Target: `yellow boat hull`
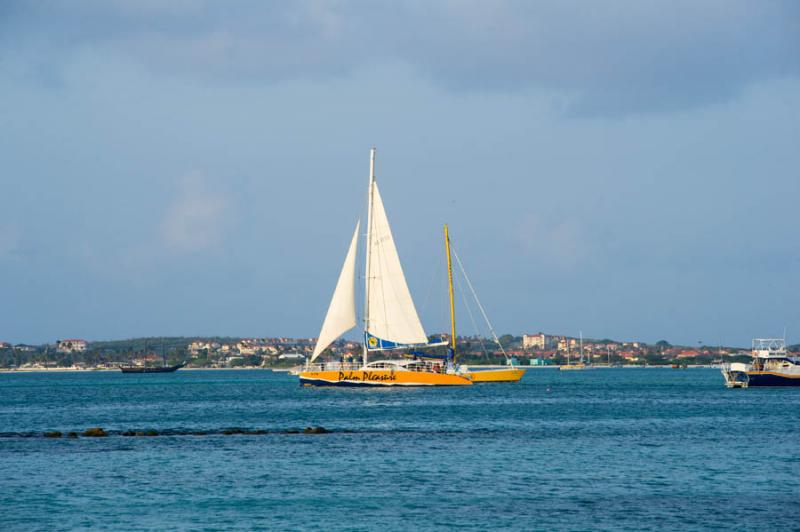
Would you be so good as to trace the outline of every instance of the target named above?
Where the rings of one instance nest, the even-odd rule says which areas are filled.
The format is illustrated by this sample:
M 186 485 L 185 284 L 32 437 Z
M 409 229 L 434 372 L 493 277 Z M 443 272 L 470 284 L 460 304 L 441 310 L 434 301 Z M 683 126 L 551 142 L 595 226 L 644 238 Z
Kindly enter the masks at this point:
M 466 374 L 473 382 L 516 382 L 520 380 L 525 373 L 525 369 L 513 368 L 499 368 L 477 371 L 471 371 Z
M 300 383 L 305 386 L 455 386 L 472 385 L 472 381 L 464 376 L 442 373 L 382 369 L 368 370 L 303 371 L 299 375 Z

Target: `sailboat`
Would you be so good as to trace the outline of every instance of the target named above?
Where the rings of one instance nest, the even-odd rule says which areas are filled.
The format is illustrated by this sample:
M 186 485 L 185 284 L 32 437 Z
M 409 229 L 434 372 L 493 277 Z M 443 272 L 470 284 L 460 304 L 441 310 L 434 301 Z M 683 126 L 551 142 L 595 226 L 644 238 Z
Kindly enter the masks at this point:
M 186 361 L 175 365 L 167 365 L 167 357 L 162 344 L 162 349 L 161 347 L 163 363 L 161 366 L 150 365 L 149 367 L 144 359 L 141 364 L 137 364 L 119 365 L 119 369 L 124 373 L 167 373 L 174 372 L 186 365 Z
M 452 289 L 452 274 L 450 270 L 451 334 L 449 341 L 430 342 L 421 323 L 408 288 L 375 176 L 376 149 L 370 150 L 370 175 L 369 179 L 365 249 L 365 269 L 364 342 L 361 363 L 314 363 L 324 350 L 357 324 L 355 297 L 355 274 L 360 223 L 357 222 L 320 334 L 311 357 L 298 376 L 301 384 L 307 386 L 449 386 L 472 385 L 472 379 L 458 373 L 454 362 L 456 341 Z M 419 349 L 448 346 L 447 354 L 440 358 L 424 353 Z M 382 358 L 370 361 L 371 357 L 401 350 L 410 356 L 398 358 Z M 445 228 L 449 267 L 449 241 Z
M 167 373 L 174 372 L 186 365 L 186 363 L 184 362 L 179 364 L 170 366 L 165 365 L 161 366 L 132 365 L 120 365 L 119 368 L 123 373 Z
M 564 371 L 568 371 L 581 370 L 586 369 L 586 365 L 583 359 L 583 347 L 582 332 L 580 332 L 580 361 L 574 364 L 570 363 L 570 339 L 567 340 L 567 365 L 559 365 L 559 370 Z

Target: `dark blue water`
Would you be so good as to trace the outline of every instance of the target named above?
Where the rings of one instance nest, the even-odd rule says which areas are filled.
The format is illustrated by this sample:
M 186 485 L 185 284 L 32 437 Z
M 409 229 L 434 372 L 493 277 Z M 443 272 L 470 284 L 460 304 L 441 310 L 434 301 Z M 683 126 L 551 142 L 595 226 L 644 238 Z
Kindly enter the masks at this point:
M 800 389 L 725 390 L 719 370 L 611 369 L 570 372 L 530 370 L 521 383 L 428 389 L 300 389 L 294 376 L 258 371 L 184 371 L 161 375 L 124 375 L 120 373 L 0 374 L 0 529 L 68 529 L 88 527 L 122 529 L 306 529 L 392 530 L 460 528 L 475 529 L 691 529 L 724 528 L 799 529 L 800 521 Z M 61 439 L 25 435 L 47 431 L 81 431 L 94 425 L 113 431 L 154 429 L 175 432 L 209 431 L 217 434 Z M 218 432 L 231 427 L 269 430 L 265 435 L 224 435 Z M 286 434 L 286 430 L 323 425 L 331 434 Z

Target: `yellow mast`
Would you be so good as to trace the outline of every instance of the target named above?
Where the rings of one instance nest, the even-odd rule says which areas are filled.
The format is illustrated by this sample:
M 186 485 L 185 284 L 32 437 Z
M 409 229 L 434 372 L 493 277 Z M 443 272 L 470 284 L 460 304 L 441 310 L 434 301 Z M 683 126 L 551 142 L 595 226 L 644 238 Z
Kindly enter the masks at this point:
M 453 279 L 451 258 L 449 234 L 447 223 L 444 227 L 445 243 L 447 259 L 448 276 L 449 284 L 450 316 L 451 314 L 451 352 L 454 364 L 455 363 L 456 345 L 456 333 L 455 310 L 454 300 Z

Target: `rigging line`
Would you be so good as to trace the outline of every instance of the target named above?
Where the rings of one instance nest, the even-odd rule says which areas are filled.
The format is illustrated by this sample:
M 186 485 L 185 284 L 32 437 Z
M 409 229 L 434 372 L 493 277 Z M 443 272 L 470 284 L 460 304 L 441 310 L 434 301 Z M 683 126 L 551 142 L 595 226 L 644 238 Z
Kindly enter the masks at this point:
M 359 254 L 359 248 L 363 254 L 366 254 L 366 247 L 365 243 L 367 239 L 367 232 L 359 232 L 359 239 L 356 246 L 355 268 L 358 282 L 355 283 L 354 290 L 354 302 L 356 306 L 356 312 L 360 310 L 361 322 L 365 325 L 365 307 L 364 298 L 359 296 L 366 295 L 366 266 L 360 259 L 363 255 Z
M 427 312 L 431 299 L 431 297 L 435 287 L 439 285 L 439 282 L 443 268 L 442 268 L 440 263 L 437 261 L 435 267 L 431 269 L 431 275 L 427 292 L 425 293 L 425 297 L 422 304 L 421 309 L 423 313 Z
M 378 242 L 379 256 L 381 260 L 379 262 L 379 268 L 381 276 L 380 278 L 381 300 L 382 298 L 381 304 L 383 312 L 382 316 L 383 320 L 384 334 L 389 336 L 393 335 L 394 331 L 390 331 L 390 324 L 388 318 L 388 312 L 386 292 L 387 287 L 386 285 L 384 271 L 384 263 L 386 259 L 384 245 L 384 243 L 381 238 Z M 394 288 L 390 283 L 389 288 Z
M 488 326 L 494 340 L 498 345 L 503 355 L 508 359 L 508 357 L 485 311 L 469 278 L 464 268 L 457 251 L 451 246 L 454 255 L 463 275 L 482 314 Z
M 483 340 L 471 309 L 466 300 L 465 292 L 462 287 L 461 282 L 459 277 L 455 277 L 458 288 L 459 294 L 461 297 L 465 307 L 468 315 L 473 326 L 477 337 L 481 346 L 484 356 L 488 358 L 488 352 L 483 341 Z
M 390 340 L 396 333 L 394 324 L 389 321 L 389 300 L 396 301 L 399 299 L 397 289 L 394 283 L 386 281 L 390 278 L 388 274 L 387 251 L 389 244 L 393 244 L 396 251 L 396 245 L 393 238 L 388 239 L 385 232 L 379 234 L 379 238 L 376 241 L 376 248 L 379 258 L 377 265 L 378 272 L 376 276 L 379 280 L 379 284 L 381 299 L 381 307 L 382 313 L 380 322 L 384 330 L 381 339 Z M 408 325 L 408 316 L 402 316 L 404 325 Z
M 364 261 L 364 306 L 363 310 L 364 348 L 364 363 L 365 365 L 368 351 L 366 336 L 370 326 L 370 312 L 369 303 L 371 288 L 372 264 L 372 239 L 374 235 L 374 227 L 375 223 L 373 210 L 374 198 L 374 172 L 371 170 L 370 183 L 367 196 L 366 231 L 364 242 L 365 263 Z

